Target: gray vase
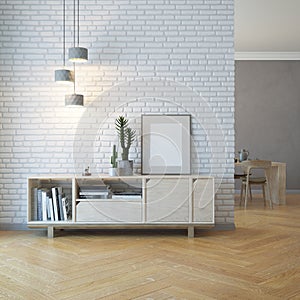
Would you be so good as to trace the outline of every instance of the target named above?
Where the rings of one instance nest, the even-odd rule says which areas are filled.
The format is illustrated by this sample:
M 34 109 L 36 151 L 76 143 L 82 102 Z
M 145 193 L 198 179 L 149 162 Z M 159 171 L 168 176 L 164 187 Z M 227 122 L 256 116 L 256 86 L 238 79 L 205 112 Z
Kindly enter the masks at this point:
M 131 160 L 119 160 L 118 163 L 118 175 L 121 176 L 129 176 L 133 175 L 133 161 Z

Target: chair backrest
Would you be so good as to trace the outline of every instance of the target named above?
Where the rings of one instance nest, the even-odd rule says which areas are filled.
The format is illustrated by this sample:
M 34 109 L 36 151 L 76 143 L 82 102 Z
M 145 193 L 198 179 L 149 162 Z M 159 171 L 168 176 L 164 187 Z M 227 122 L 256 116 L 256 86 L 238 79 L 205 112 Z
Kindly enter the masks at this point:
M 270 168 L 272 163 L 271 161 L 265 160 L 246 160 L 241 163 L 241 166 L 245 173 L 248 175 L 250 174 L 251 169 L 263 169 L 265 170 Z

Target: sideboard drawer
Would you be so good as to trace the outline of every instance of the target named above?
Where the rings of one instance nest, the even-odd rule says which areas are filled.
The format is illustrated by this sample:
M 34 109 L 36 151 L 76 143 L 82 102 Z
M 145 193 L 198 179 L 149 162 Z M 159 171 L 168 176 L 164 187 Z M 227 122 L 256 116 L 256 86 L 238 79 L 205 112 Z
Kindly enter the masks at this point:
M 76 207 L 76 222 L 107 222 L 111 223 L 122 222 L 142 222 L 142 205 L 141 201 L 83 201 L 78 203 Z

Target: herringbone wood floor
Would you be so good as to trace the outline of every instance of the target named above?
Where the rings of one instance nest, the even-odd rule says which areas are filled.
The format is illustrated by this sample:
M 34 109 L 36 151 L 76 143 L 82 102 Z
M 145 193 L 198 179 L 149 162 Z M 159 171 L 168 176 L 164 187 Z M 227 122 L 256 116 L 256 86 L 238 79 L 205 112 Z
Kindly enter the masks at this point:
M 188 239 L 184 231 L 94 231 L 90 230 L 80 231 L 60 231 L 55 239 L 48 239 L 44 233 L 38 231 L 18 232 L 0 232 L 0 298 L 7 299 L 162 299 L 300 299 L 300 196 L 292 196 L 288 198 L 288 205 L 274 209 L 264 208 L 261 201 L 254 200 L 245 211 L 236 206 L 236 231 L 208 232 L 198 231 L 195 239 Z

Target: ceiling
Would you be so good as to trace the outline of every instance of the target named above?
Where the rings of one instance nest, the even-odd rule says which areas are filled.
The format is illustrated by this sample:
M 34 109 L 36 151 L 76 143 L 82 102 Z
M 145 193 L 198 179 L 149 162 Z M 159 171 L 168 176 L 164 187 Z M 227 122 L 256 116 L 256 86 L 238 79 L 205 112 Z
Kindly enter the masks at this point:
M 300 0 L 235 0 L 235 52 L 300 52 Z

